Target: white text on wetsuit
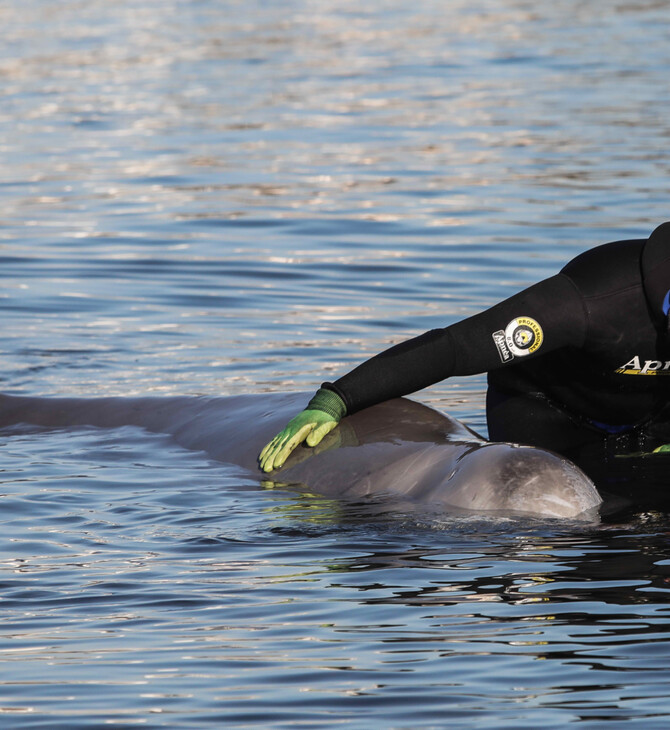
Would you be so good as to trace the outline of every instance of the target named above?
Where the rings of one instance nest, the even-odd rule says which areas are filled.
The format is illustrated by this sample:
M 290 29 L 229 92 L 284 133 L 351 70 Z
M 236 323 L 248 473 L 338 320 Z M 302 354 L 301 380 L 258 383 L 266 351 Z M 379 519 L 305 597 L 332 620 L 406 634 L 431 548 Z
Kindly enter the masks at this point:
M 615 371 L 617 374 L 632 375 L 670 375 L 670 360 L 666 361 L 654 360 L 645 360 L 643 365 L 640 357 L 636 355 L 626 363 Z

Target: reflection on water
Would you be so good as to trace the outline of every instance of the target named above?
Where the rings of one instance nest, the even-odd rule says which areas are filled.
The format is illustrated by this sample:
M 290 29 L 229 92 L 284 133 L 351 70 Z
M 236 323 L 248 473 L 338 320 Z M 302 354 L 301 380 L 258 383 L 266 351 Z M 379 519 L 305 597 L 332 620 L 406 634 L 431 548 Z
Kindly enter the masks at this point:
M 50 394 L 246 393 L 285 389 L 308 391 L 389 343 L 468 315 L 551 273 L 579 251 L 607 240 L 644 236 L 667 217 L 669 12 L 663 3 L 496 0 L 408 3 L 397 0 L 248 2 L 122 0 L 117 3 L 24 1 L 1 5 L 0 92 L 0 374 L 3 391 Z M 137 430 L 0 433 L 0 587 L 0 711 L 9 727 L 304 725 L 545 727 L 600 727 L 626 719 L 656 727 L 667 719 L 666 512 L 630 507 L 595 526 L 386 514 L 372 520 L 363 508 L 260 486 L 237 471 Z M 484 432 L 482 377 L 440 383 L 420 396 Z
M 8 467 L 3 473 L 2 610 L 5 619 L 0 650 L 11 671 L 2 680 L 3 709 L 19 727 L 58 722 L 65 716 L 73 727 L 143 721 L 151 727 L 220 724 L 317 722 L 332 715 L 356 725 L 362 716 L 390 726 L 411 725 L 419 707 L 419 725 L 436 726 L 453 713 L 505 725 L 535 712 L 549 713 L 549 726 L 558 727 L 576 714 L 604 721 L 661 714 L 667 687 L 667 603 L 670 556 L 666 514 L 642 513 L 602 525 L 474 518 L 417 519 L 397 514 L 371 521 L 367 512 L 314 496 L 253 488 L 227 467 L 174 447 L 162 437 L 132 429 L 86 430 L 44 434 L 29 432 L 2 439 Z

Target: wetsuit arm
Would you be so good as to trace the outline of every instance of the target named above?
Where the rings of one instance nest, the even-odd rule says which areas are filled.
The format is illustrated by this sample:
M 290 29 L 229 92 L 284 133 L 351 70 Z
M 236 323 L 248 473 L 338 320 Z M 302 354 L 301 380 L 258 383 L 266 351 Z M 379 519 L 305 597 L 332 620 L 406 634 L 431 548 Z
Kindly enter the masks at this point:
M 445 328 L 433 330 L 395 346 L 373 357 L 333 383 L 324 383 L 323 387 L 334 391 L 342 398 L 349 414 L 388 399 L 415 392 L 451 376 L 477 374 L 511 365 L 525 359 L 539 356 L 568 345 L 580 347 L 586 338 L 587 318 L 582 299 L 571 280 L 563 274 L 558 274 L 523 291 L 479 314 Z

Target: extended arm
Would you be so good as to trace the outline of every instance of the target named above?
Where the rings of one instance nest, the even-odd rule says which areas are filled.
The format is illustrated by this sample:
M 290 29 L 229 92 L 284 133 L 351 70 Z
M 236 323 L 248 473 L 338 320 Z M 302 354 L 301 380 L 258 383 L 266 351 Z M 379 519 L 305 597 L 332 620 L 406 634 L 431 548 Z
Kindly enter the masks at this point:
M 366 361 L 333 383 L 324 383 L 319 393 L 329 392 L 341 402 L 340 414 L 326 414 L 333 424 L 325 430 L 318 426 L 306 429 L 300 413 L 263 451 L 260 458 L 261 468 L 266 472 L 281 466 L 292 450 L 308 436 L 307 444 L 314 447 L 344 416 L 388 399 L 415 392 L 451 376 L 476 374 L 511 365 L 519 360 L 544 354 L 566 345 L 581 346 L 586 330 L 586 318 L 581 299 L 570 279 L 559 274 L 529 288 L 483 312 L 446 328 L 433 330 L 395 346 Z M 313 399 L 304 413 L 320 409 Z

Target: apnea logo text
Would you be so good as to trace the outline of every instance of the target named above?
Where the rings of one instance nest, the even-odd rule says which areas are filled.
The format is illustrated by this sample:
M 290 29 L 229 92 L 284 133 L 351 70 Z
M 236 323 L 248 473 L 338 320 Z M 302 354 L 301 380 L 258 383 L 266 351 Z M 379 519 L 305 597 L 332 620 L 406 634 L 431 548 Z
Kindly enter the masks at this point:
M 670 375 L 670 360 L 666 361 L 654 360 L 645 360 L 643 364 L 639 356 L 636 355 L 630 360 L 619 368 L 614 371 L 618 374 L 629 375 Z

